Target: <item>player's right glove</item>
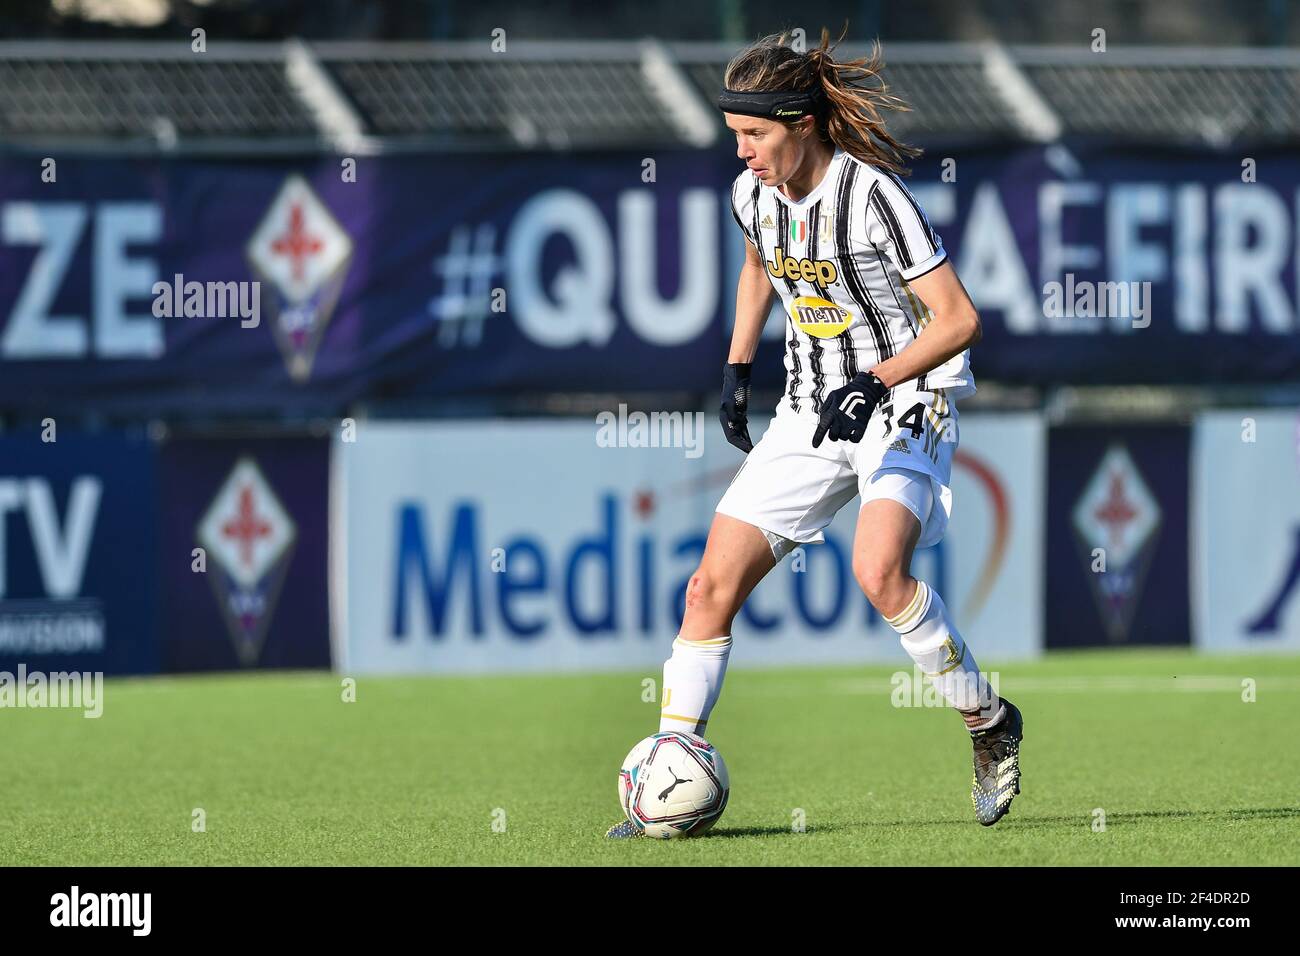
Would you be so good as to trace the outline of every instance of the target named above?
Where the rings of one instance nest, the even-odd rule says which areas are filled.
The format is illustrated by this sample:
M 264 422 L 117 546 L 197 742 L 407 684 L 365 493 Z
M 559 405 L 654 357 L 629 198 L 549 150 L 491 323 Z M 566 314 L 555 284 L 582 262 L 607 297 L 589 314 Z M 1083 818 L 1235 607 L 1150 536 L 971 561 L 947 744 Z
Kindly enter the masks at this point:
M 728 442 L 748 454 L 753 446 L 747 427 L 747 411 L 750 389 L 750 374 L 752 363 L 729 363 L 724 366 L 722 400 L 719 417 Z
M 888 390 L 882 381 L 872 371 L 861 372 L 848 383 L 830 393 L 823 404 L 812 442 L 814 448 L 819 447 L 826 436 L 832 441 L 844 440 L 854 443 L 862 441 L 872 413 Z

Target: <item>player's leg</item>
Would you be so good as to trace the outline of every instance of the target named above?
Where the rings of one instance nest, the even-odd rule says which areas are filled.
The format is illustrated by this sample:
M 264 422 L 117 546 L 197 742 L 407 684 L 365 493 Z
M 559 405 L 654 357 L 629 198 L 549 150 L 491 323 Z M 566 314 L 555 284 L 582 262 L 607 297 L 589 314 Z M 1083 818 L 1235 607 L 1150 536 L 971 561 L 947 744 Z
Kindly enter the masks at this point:
M 1023 722 L 1017 707 L 994 694 L 937 590 L 910 575 L 911 556 L 934 506 L 930 476 L 900 468 L 879 469 L 862 484 L 862 504 L 854 542 L 854 572 L 864 592 L 898 634 L 904 648 L 949 704 L 960 712 L 971 734 L 974 750 L 973 804 L 980 823 L 990 826 L 1008 812 L 1012 798 L 1019 792 L 1018 746 L 1023 735 Z
M 732 621 L 752 590 L 783 556 L 799 544 L 824 541 L 822 531 L 840 507 L 856 494 L 856 474 L 838 448 L 828 445 L 817 451 L 809 443 L 816 421 L 778 414 L 747 457 L 719 503 L 699 566 L 688 581 L 682 627 L 663 672 L 660 730 L 703 733 L 720 693 L 730 652 Z M 617 839 L 643 836 L 643 829 L 626 819 L 610 828 L 605 836 Z
M 732 516 L 716 512 L 699 566 L 688 580 L 682 628 L 673 643 L 672 656 L 664 663 L 659 732 L 678 730 L 702 734 L 720 693 L 731 648 L 731 623 L 746 598 L 787 549 L 785 540 Z M 642 828 L 626 818 L 607 829 L 606 838 L 625 839 L 645 836 Z
M 822 530 L 838 510 L 857 490 L 856 475 L 838 448 L 812 449 L 809 438 L 816 422 L 778 413 L 747 457 L 720 500 L 700 564 L 688 582 L 683 623 L 669 660 L 665 663 L 660 730 L 683 730 L 702 734 L 720 692 L 731 647 L 732 620 L 756 585 L 795 544 L 823 541 Z
M 751 592 L 778 560 L 767 535 L 756 526 L 720 512 L 713 519 L 702 560 L 687 583 L 684 618 L 670 658 L 664 664 L 661 703 L 660 731 L 679 730 L 703 734 L 710 714 L 720 694 L 731 647 L 732 620 Z
M 933 502 L 928 476 L 917 473 L 912 477 L 898 469 L 881 469 L 867 481 L 863 493 L 868 496 L 860 509 L 855 536 L 853 563 L 855 577 L 871 603 L 900 636 L 903 647 L 935 685 L 943 699 L 960 712 L 969 728 L 978 729 L 996 717 L 998 700 L 978 667 L 938 592 L 910 574 L 912 555 L 923 528 L 920 518 L 902 498 L 908 499 L 926 517 Z

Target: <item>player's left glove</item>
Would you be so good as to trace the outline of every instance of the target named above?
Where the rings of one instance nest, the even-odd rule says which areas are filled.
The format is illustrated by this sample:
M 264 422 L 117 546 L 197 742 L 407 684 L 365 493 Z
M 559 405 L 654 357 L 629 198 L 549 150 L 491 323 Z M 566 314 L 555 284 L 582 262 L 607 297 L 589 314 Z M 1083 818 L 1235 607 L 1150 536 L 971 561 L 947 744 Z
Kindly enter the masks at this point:
M 724 368 L 724 377 L 719 417 L 728 442 L 748 454 L 753 447 L 747 428 L 747 412 L 750 388 L 750 374 L 753 363 L 727 363 Z
M 857 443 L 862 440 L 872 413 L 888 390 L 887 386 L 871 371 L 861 372 L 847 384 L 831 392 L 823 403 L 818 424 L 812 440 L 812 447 L 819 447 L 825 437 L 833 441 L 844 440 Z

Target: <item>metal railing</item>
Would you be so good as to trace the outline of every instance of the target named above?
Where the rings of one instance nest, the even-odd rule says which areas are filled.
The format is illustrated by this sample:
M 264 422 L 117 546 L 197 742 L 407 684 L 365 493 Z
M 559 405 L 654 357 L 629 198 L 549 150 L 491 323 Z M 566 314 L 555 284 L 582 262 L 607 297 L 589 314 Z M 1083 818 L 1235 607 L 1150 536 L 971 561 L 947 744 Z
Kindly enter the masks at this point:
M 728 44 L 644 41 L 511 42 L 498 52 L 489 41 L 424 43 L 292 42 L 212 43 L 206 52 L 194 52 L 187 42 L 0 42 L 0 142 L 8 148 L 180 153 L 373 152 L 412 150 L 564 150 L 592 148 L 703 147 L 725 142 L 726 130 L 713 102 L 727 62 L 737 50 Z M 885 80 L 913 109 L 890 117 L 891 129 L 907 140 L 930 146 L 937 141 L 1049 142 L 1070 136 L 1218 148 L 1249 142 L 1300 143 L 1300 50 L 1118 47 L 1096 54 L 1086 47 L 891 43 L 885 46 Z M 866 46 L 844 46 L 841 56 L 863 55 Z

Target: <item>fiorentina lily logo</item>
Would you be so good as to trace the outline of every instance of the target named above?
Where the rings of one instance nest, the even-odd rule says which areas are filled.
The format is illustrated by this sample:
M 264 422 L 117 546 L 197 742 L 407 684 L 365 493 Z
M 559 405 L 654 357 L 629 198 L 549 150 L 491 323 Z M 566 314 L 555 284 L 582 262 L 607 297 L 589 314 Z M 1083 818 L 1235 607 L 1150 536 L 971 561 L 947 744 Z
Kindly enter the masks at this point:
M 319 344 L 334 310 L 352 257 L 353 241 L 302 176 L 289 175 L 247 244 L 246 254 L 252 271 L 258 276 L 268 300 L 262 304 L 291 377 L 301 383 L 309 378 Z
M 1073 512 L 1074 530 L 1083 549 L 1086 569 L 1104 626 L 1111 641 L 1126 640 L 1140 598 L 1147 569 L 1155 549 L 1162 511 L 1129 453 L 1122 445 L 1113 445 L 1107 451 L 1084 490 Z M 1096 549 L 1104 552 L 1105 570 L 1094 570 Z
M 212 562 L 208 574 L 241 664 L 247 666 L 257 663 L 292 554 L 297 528 L 253 459 L 245 456 L 238 461 L 214 498 L 198 527 L 198 540 Z

